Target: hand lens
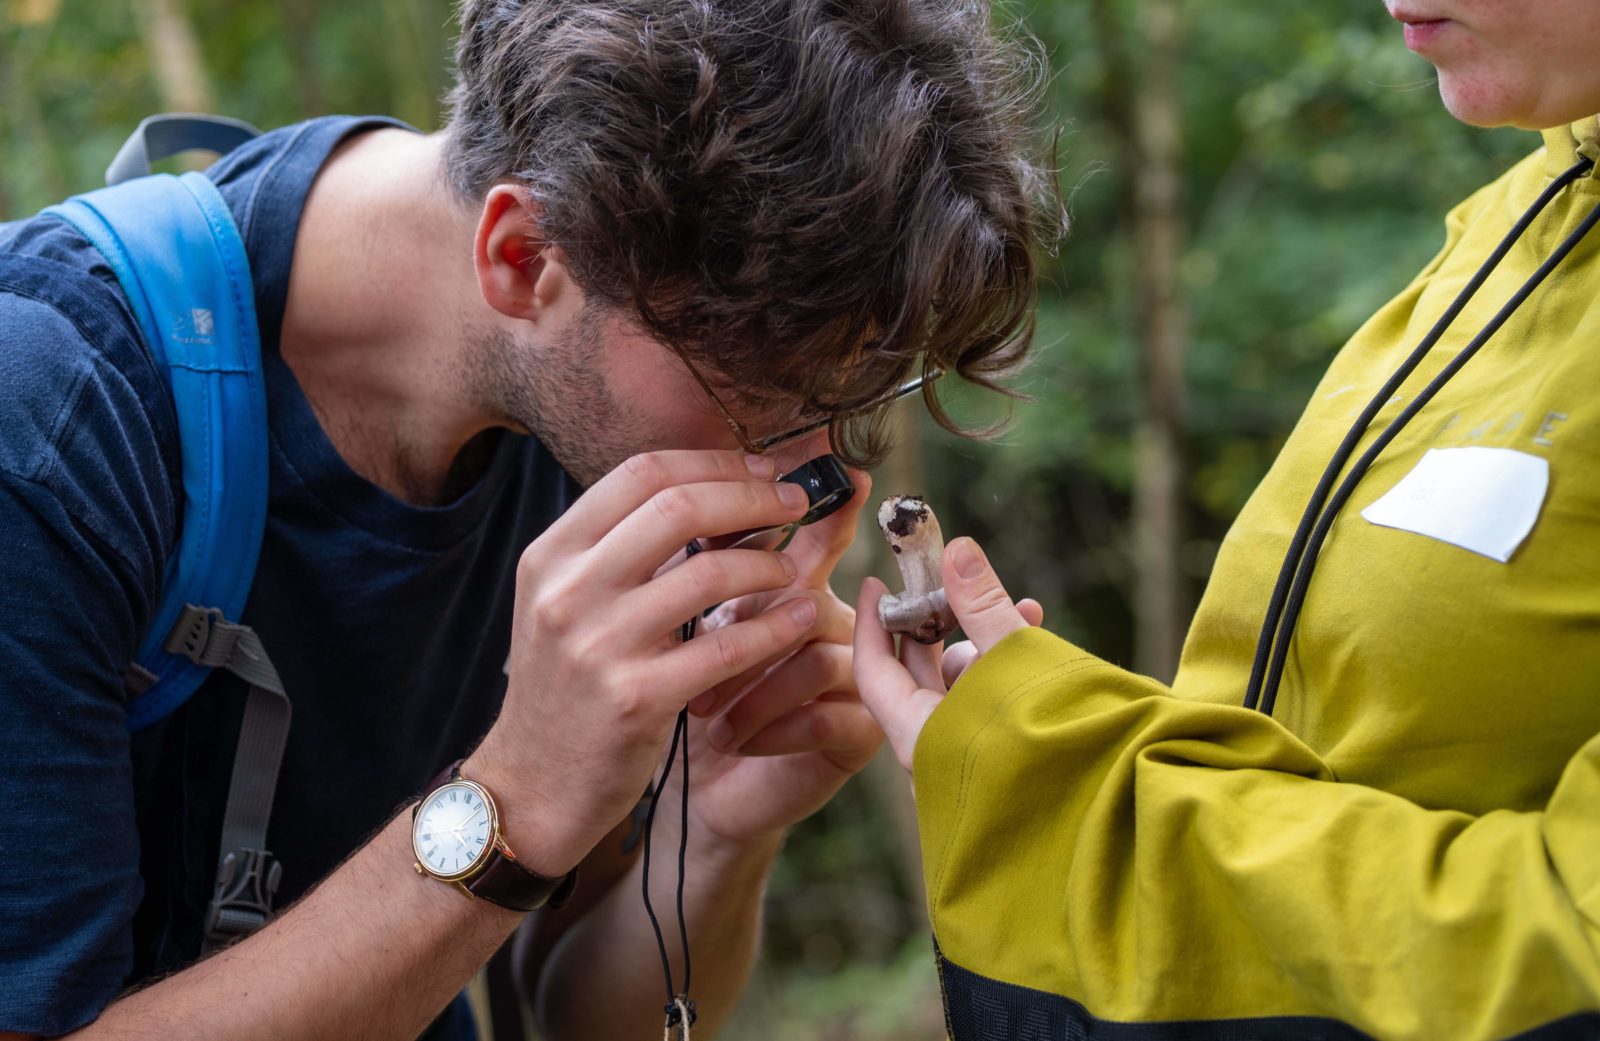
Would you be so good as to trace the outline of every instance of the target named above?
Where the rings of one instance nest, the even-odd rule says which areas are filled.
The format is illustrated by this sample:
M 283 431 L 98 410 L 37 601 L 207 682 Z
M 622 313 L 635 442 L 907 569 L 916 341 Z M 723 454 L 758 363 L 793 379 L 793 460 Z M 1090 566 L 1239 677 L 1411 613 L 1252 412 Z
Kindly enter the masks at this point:
M 781 476 L 778 480 L 799 485 L 806 490 L 809 506 L 805 514 L 797 520 L 780 526 L 751 529 L 726 535 L 698 538 L 685 547 L 685 560 L 701 552 L 717 549 L 746 549 L 777 552 L 786 547 L 800 527 L 822 520 L 844 506 L 854 495 L 855 487 L 844 467 L 830 454 L 818 457 Z M 692 639 L 697 630 L 698 618 L 692 618 L 679 627 L 674 636 L 680 642 Z M 704 612 L 707 616 L 720 605 L 714 605 Z
M 854 495 L 855 487 L 843 465 L 831 454 L 820 456 L 781 476 L 778 481 L 799 485 L 806 491 L 809 505 L 805 514 L 796 521 L 781 526 L 753 529 L 720 536 L 698 539 L 688 547 L 689 555 L 712 549 L 747 549 L 777 551 L 786 547 L 798 528 L 824 519 L 845 505 Z

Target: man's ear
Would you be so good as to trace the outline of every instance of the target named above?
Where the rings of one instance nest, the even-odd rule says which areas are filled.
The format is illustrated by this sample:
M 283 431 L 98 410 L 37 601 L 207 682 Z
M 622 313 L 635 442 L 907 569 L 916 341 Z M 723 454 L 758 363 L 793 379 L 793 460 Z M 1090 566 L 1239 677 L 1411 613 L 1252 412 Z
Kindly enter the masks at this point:
M 482 297 L 492 308 L 509 317 L 536 322 L 555 307 L 573 289 L 561 250 L 543 239 L 538 222 L 538 206 L 521 187 L 503 184 L 491 188 L 484 203 L 474 242 L 474 263 Z

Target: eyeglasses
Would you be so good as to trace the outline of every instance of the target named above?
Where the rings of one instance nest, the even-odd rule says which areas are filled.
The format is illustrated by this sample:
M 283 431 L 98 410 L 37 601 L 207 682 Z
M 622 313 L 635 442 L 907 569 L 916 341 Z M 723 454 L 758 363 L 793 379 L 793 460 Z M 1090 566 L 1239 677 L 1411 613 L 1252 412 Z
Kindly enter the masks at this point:
M 763 455 L 779 445 L 822 429 L 831 423 L 831 417 L 823 417 L 782 433 L 758 439 L 752 438 L 747 427 L 733 415 L 705 377 L 680 349 L 671 348 L 717 408 L 744 451 L 756 455 Z M 945 375 L 943 370 L 936 369 L 913 379 L 863 406 L 860 411 L 864 413 L 916 392 Z
M 806 489 L 811 506 L 801 519 L 781 526 L 755 529 L 718 537 L 692 540 L 686 547 L 685 559 L 709 549 L 742 549 L 780 551 L 786 547 L 800 527 L 825 518 L 846 503 L 854 495 L 854 486 L 843 466 L 831 455 L 823 455 L 782 476 L 780 480 L 798 484 Z M 674 350 L 717 408 L 745 451 L 759 456 L 780 445 L 828 426 L 831 418 L 817 419 L 797 428 L 761 439 L 752 439 L 747 429 L 727 408 L 710 384 L 683 354 Z M 944 374 L 943 370 L 936 369 L 902 385 L 865 406 L 862 411 L 868 411 L 918 391 Z M 680 627 L 676 637 L 681 641 L 692 639 L 697 631 L 699 618 L 691 618 Z

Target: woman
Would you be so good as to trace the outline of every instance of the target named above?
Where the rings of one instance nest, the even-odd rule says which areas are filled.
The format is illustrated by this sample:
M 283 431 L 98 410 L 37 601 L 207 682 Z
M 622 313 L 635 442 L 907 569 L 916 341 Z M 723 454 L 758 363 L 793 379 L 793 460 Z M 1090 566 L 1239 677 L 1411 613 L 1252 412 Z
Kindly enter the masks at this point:
M 961 678 L 947 698 L 938 655 L 911 645 L 896 659 L 890 639 L 873 625 L 857 627 L 856 679 L 917 787 L 931 914 L 954 1041 L 996 1038 L 1478 1038 L 1600 1036 L 1600 475 L 1600 233 L 1588 231 L 1600 217 L 1600 5 L 1591 0 L 1389 0 L 1409 46 L 1436 65 L 1445 107 L 1466 123 L 1543 128 L 1544 147 L 1450 213 L 1444 250 L 1338 355 L 1280 456 L 1226 538 L 1171 688 L 1105 663 L 1027 623 L 971 539 L 952 542 L 943 565 L 947 591 L 973 646 L 947 655 L 942 671 Z M 870 618 L 882 583 L 867 580 L 857 610 Z

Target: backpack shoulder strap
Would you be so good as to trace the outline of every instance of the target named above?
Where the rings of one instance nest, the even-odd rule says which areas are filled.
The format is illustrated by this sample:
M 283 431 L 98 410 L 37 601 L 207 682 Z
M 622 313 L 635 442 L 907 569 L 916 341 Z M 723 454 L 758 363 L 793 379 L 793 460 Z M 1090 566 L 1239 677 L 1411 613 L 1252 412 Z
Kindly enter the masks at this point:
M 278 675 L 254 631 L 237 623 L 253 581 L 268 505 L 267 417 L 253 287 L 245 248 L 221 194 L 203 174 L 145 176 L 77 197 L 45 211 L 71 223 L 104 255 L 126 294 L 155 363 L 168 377 L 179 426 L 184 511 L 179 545 L 167 568 L 162 597 L 130 672 L 127 724 L 135 732 L 167 715 L 189 698 L 214 667 L 223 667 L 247 680 L 249 693 L 229 787 L 215 886 L 205 926 L 208 950 L 265 924 L 282 870 L 264 844 L 290 718 L 290 705 Z
M 267 507 L 267 435 L 265 393 L 250 271 L 244 248 L 223 199 L 207 178 L 193 172 L 179 177 L 158 175 L 91 192 L 46 210 L 74 225 L 105 256 L 129 300 L 157 366 L 168 375 L 179 426 L 184 509 L 181 536 L 174 562 L 169 564 L 162 600 L 135 660 L 149 675 L 148 687 L 128 702 L 129 729 L 140 730 L 182 705 L 209 673 L 209 666 L 166 648 L 189 604 L 218 610 L 227 620 L 238 620 L 253 579 Z
M 106 185 L 114 185 L 151 174 L 151 163 L 190 150 L 204 150 L 223 154 L 259 135 L 256 127 L 242 121 L 220 116 L 184 113 L 167 113 L 146 117 L 125 142 L 107 168 L 105 175 Z

